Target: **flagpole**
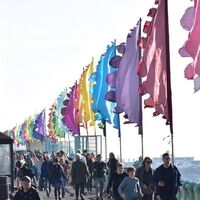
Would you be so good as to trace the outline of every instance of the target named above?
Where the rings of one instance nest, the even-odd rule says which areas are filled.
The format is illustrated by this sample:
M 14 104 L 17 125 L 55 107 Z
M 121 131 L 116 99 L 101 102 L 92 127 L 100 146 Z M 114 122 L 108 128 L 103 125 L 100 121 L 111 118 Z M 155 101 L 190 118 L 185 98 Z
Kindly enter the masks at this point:
M 169 32 L 168 15 L 168 0 L 165 0 L 165 9 L 166 7 L 165 16 L 165 20 L 166 36 L 165 40 L 166 44 L 166 63 L 167 81 L 167 95 L 168 113 L 169 123 L 170 127 L 171 139 L 172 157 L 172 164 L 174 164 L 174 146 L 173 129 L 173 125 L 172 104 L 172 95 L 171 88 L 170 65 L 170 51 L 169 36 Z
M 122 162 L 122 145 L 121 136 L 121 132 L 120 119 L 120 114 L 118 114 L 118 122 L 119 126 L 118 131 L 119 142 L 120 148 L 120 162 Z
M 93 128 L 94 126 L 95 139 L 95 144 L 96 156 L 98 152 L 97 149 L 98 151 L 97 146 L 97 140 L 96 127 L 96 123 L 94 121 L 94 125 Z
M 85 122 L 86 126 L 86 131 L 87 135 L 86 140 L 86 149 L 88 152 L 89 148 L 89 140 L 88 135 L 89 137 L 88 126 L 87 121 Z
M 141 150 L 142 160 L 144 157 L 144 143 L 143 128 L 143 122 L 142 107 L 142 97 L 140 94 L 140 106 L 139 110 L 140 108 L 139 115 L 139 125 L 138 129 L 140 130 L 138 130 L 140 135 L 141 135 Z M 140 20 L 139 34 L 139 38 L 141 38 L 141 24 L 142 20 L 141 18 L 140 18 L 139 22 Z M 141 48 L 142 47 L 138 46 L 139 50 L 139 60 L 140 60 L 142 55 Z M 143 84 L 142 83 L 142 79 L 140 75 L 139 77 L 139 85 Z
M 70 145 L 70 140 L 69 131 L 67 135 L 68 135 L 68 155 L 70 158 L 70 150 L 71 152 Z
M 103 126 L 103 133 L 105 141 L 105 158 L 107 164 L 107 140 L 106 127 L 106 121 L 104 120 L 102 120 Z
M 44 121 L 45 125 L 44 123 L 45 131 L 45 136 L 42 140 L 42 148 L 44 151 L 44 146 L 46 141 L 45 141 L 47 134 L 47 130 L 46 132 L 47 128 L 46 115 L 46 110 L 44 107 L 44 118 L 45 120 Z

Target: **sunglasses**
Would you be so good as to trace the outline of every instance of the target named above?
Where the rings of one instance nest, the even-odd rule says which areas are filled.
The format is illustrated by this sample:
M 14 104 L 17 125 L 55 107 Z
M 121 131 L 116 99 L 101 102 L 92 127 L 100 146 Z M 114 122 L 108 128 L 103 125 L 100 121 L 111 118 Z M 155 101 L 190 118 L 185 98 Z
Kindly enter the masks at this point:
M 151 161 L 146 161 L 146 163 L 150 164 L 151 163 L 153 162 Z
M 30 180 L 26 179 L 22 180 L 22 181 L 26 182 L 30 182 Z

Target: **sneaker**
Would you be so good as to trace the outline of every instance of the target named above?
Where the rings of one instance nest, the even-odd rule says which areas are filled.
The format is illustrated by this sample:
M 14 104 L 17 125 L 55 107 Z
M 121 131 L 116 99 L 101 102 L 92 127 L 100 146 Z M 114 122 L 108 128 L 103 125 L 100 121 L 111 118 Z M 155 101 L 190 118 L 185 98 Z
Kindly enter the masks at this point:
M 47 192 L 47 197 L 51 197 L 51 194 Z
M 85 200 L 83 196 L 83 194 L 80 195 L 81 199 L 81 200 Z

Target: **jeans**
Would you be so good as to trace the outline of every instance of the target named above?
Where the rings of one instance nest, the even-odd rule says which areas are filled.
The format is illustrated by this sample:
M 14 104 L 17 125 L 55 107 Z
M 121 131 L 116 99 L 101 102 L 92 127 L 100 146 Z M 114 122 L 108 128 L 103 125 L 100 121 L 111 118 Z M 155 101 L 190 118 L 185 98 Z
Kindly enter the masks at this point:
M 92 177 L 89 177 L 87 183 L 87 188 L 88 192 L 90 190 L 92 190 Z
M 95 176 L 94 181 L 96 192 L 96 197 L 99 198 L 99 197 L 102 198 L 103 194 L 104 185 L 105 179 L 106 178 L 100 177 L 96 177 Z
M 75 185 L 75 189 L 76 199 L 78 199 L 79 195 L 79 188 L 80 190 L 80 194 L 84 194 L 84 183 L 80 183 L 80 184 Z
M 63 180 L 62 193 L 63 198 L 65 196 L 65 192 L 66 188 L 65 190 L 66 183 L 65 185 L 65 180 L 63 178 L 62 182 Z
M 44 183 L 44 188 L 47 194 L 47 196 L 49 196 L 51 192 L 51 184 L 48 179 L 49 178 L 45 178 Z
M 59 199 L 60 200 L 61 199 L 60 190 L 60 188 L 59 187 L 55 187 L 54 192 L 55 199 L 57 200 L 58 197 Z

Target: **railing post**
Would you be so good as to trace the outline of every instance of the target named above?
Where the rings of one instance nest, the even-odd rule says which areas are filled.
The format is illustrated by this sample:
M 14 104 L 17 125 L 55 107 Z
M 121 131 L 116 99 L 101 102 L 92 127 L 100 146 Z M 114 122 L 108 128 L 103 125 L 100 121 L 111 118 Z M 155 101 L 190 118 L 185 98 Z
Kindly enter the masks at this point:
M 199 184 L 192 182 L 184 181 L 182 187 L 182 191 L 180 192 L 178 192 L 177 196 L 178 200 L 200 200 L 200 184 Z
M 189 183 L 188 187 L 189 193 L 189 195 L 188 198 L 189 196 L 188 200 L 194 200 L 194 183 Z
M 196 200 L 200 200 L 200 184 L 195 184 L 193 189 L 194 191 L 194 199 Z
M 188 196 L 189 194 L 188 189 L 188 185 L 189 183 L 188 182 L 184 182 L 182 186 L 182 199 L 184 200 L 188 200 Z

